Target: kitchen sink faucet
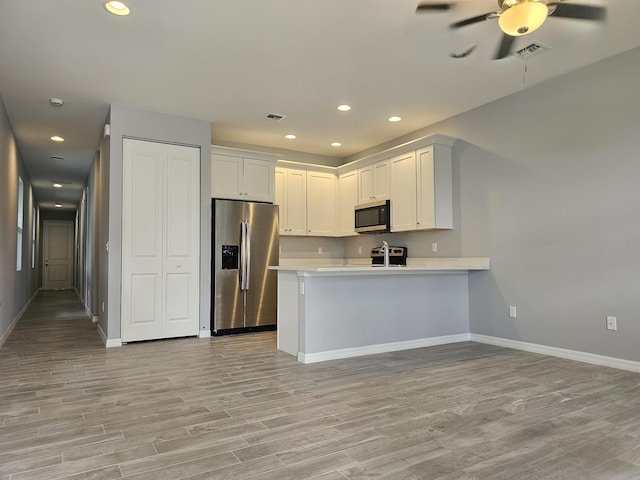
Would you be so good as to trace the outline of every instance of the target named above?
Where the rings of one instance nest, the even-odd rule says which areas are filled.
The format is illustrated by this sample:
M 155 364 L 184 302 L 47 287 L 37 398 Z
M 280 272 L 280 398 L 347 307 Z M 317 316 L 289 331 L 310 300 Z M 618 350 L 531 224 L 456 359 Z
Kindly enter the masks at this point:
M 382 244 L 382 249 L 384 257 L 384 267 L 389 267 L 389 245 L 387 241 L 383 241 Z

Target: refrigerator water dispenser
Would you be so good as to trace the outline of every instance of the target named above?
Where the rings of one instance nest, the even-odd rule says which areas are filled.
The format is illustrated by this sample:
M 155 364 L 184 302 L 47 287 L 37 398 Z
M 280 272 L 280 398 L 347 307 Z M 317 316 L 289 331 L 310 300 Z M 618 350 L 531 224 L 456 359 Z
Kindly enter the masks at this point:
M 237 270 L 239 267 L 239 247 L 236 245 L 222 245 L 222 257 L 221 266 L 222 270 Z

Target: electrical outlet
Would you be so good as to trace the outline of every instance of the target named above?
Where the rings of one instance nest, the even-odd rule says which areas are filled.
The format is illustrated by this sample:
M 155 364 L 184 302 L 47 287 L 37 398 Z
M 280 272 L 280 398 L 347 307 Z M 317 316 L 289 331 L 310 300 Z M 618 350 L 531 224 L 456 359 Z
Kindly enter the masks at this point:
M 613 316 L 608 316 L 606 317 L 606 321 L 607 329 L 609 330 L 616 331 L 617 329 L 617 317 Z
M 510 318 L 517 318 L 517 311 L 516 306 L 509 306 L 509 314 Z
M 432 245 L 432 252 L 437 252 L 438 250 L 438 246 L 437 242 L 433 242 Z
M 362 250 L 363 252 L 362 246 L 358 246 L 358 254 L 362 254 Z
M 320 246 L 317 248 L 318 254 L 322 254 L 323 252 L 323 248 Z

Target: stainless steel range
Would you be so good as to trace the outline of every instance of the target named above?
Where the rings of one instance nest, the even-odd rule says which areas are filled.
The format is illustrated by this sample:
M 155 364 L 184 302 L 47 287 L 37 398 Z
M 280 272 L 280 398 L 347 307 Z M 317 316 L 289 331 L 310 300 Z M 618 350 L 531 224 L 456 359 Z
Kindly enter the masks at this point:
M 377 266 L 384 266 L 384 249 L 388 248 L 389 256 L 388 254 L 389 262 L 389 266 L 406 266 L 407 260 L 407 247 L 389 246 L 387 247 L 383 246 L 381 247 L 375 247 L 371 249 L 371 253 L 372 265 Z

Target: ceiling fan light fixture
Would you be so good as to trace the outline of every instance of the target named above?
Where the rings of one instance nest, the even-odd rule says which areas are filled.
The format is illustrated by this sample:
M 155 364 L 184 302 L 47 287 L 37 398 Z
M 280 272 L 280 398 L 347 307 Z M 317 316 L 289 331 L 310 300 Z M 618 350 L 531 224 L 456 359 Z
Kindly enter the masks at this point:
M 543 24 L 547 17 L 549 11 L 546 4 L 536 0 L 525 0 L 511 6 L 501 13 L 498 22 L 500 27 L 505 34 L 512 36 L 519 36 L 534 32 Z
M 131 14 L 130 10 L 128 6 L 122 2 L 118 1 L 107 1 L 104 5 L 107 11 L 115 15 L 120 16 L 127 16 Z

